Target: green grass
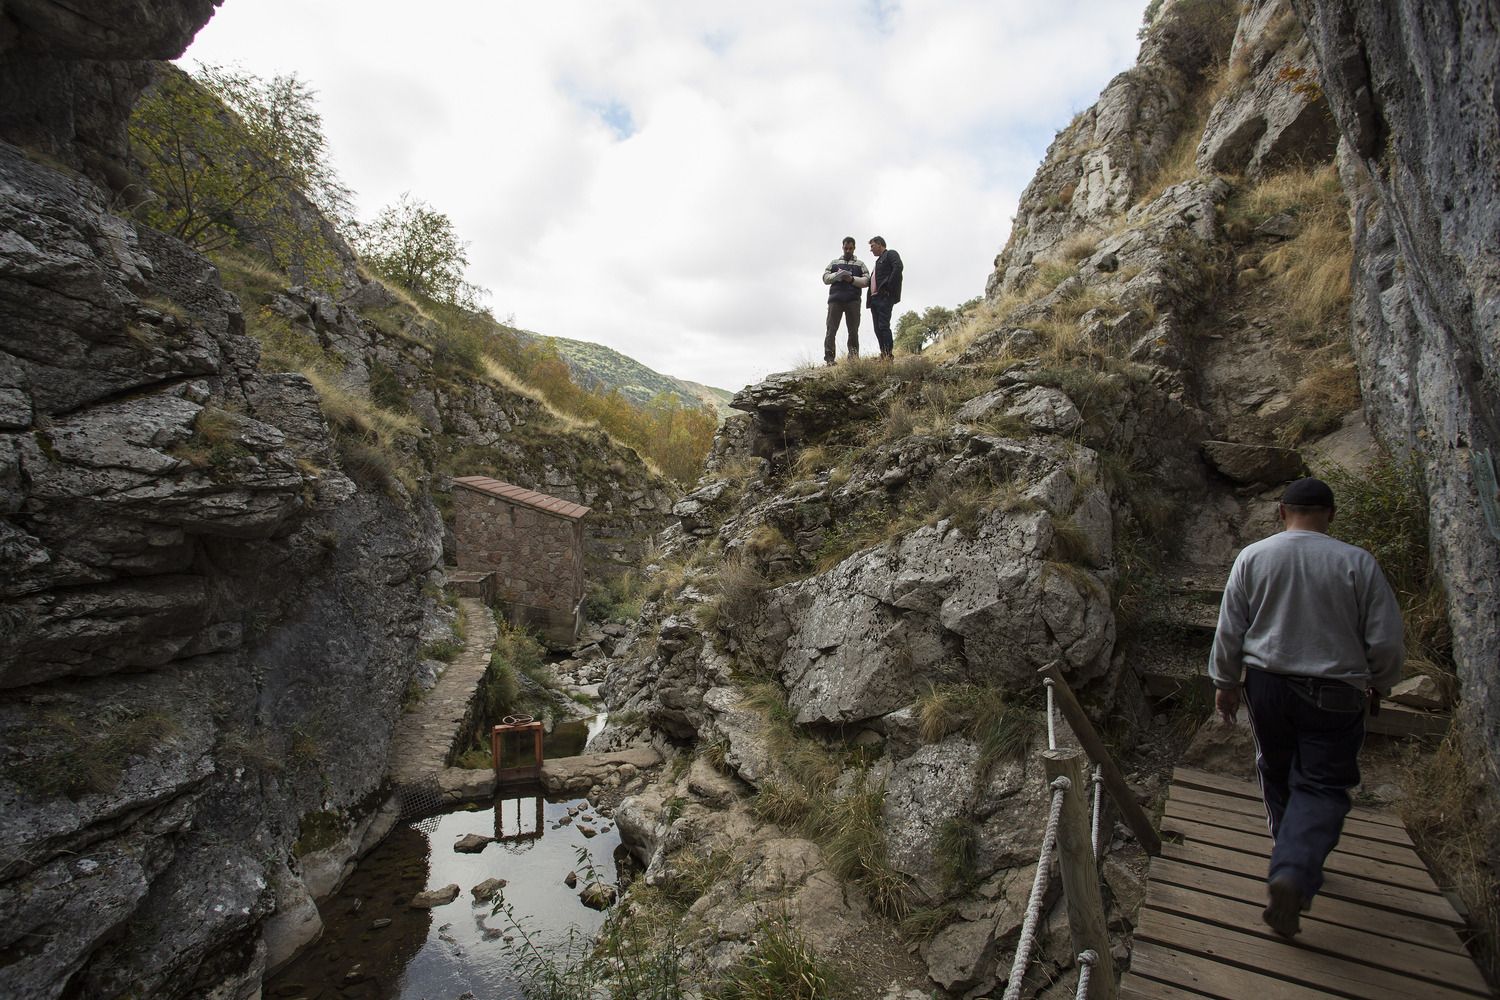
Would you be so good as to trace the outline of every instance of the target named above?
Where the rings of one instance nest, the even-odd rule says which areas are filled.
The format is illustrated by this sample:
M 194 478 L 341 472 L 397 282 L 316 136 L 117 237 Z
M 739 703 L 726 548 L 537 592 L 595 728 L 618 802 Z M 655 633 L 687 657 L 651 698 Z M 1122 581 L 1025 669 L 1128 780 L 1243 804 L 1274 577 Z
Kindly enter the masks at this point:
M 833 970 L 818 956 L 809 943 L 786 922 L 762 923 L 754 934 L 754 947 L 725 973 L 719 982 L 705 991 L 704 1000 L 832 1000 L 843 995 Z
M 1425 673 L 1436 679 L 1450 697 L 1457 693 L 1456 670 L 1441 578 L 1435 572 L 1429 556 L 1428 506 L 1416 459 L 1402 461 L 1383 456 L 1359 474 L 1336 467 L 1323 475 L 1334 491 L 1337 508 L 1329 533 L 1374 554 L 1397 596 L 1405 624 L 1408 673 Z
M 941 826 L 935 852 L 945 887 L 951 889 L 969 887 L 974 881 L 978 862 L 979 830 L 977 821 L 971 815 L 961 814 L 949 818 Z

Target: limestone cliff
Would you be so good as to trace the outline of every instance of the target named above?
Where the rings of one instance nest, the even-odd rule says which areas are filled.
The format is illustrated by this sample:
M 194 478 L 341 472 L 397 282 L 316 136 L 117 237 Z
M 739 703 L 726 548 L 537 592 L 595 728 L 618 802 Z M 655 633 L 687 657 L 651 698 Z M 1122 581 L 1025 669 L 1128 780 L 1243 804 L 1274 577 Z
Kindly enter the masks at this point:
M 1494 639 L 1500 631 L 1500 522 L 1489 518 L 1500 504 L 1493 477 L 1484 482 L 1475 470 L 1494 466 L 1500 446 L 1500 234 L 1495 223 L 1500 197 L 1500 8 L 1487 0 L 1442 3 L 1398 2 L 1377 6 L 1333 0 L 1293 0 L 1314 47 L 1340 136 L 1339 165 L 1354 216 L 1355 290 L 1353 305 L 1353 340 L 1367 414 L 1389 446 L 1420 456 L 1430 503 L 1434 556 L 1445 580 L 1468 731 L 1484 752 L 1490 787 L 1500 781 L 1500 686 Z
M 160 72 L 140 59 L 177 55 L 215 6 L 209 2 L 67 5 L 39 1 L 6 3 L 0 18 L 0 609 L 0 994 L 17 997 L 255 996 L 265 967 L 288 956 L 272 916 L 301 913 L 339 880 L 347 856 L 364 844 L 386 767 L 392 727 L 419 672 L 421 646 L 446 630 L 440 609 L 446 476 L 463 470 L 501 476 L 594 506 L 598 524 L 590 555 L 595 572 L 627 566 L 672 502 L 673 490 L 600 433 L 572 429 L 536 399 L 480 373 L 447 368 L 430 321 L 341 259 L 342 288 L 322 292 L 240 260 L 217 266 L 177 241 L 124 218 L 111 191 L 134 182 L 123 127 L 136 94 Z M 286 192 L 299 225 L 327 226 L 298 192 Z M 277 351 L 308 359 L 307 374 L 288 373 Z
M 1036 667 L 1056 659 L 1118 746 L 1169 752 L 1174 736 L 1147 696 L 1180 693 L 1201 670 L 1220 585 L 1237 548 L 1269 532 L 1281 483 L 1370 456 L 1368 423 L 1391 448 L 1422 453 L 1473 732 L 1493 731 L 1492 666 L 1477 651 L 1493 633 L 1493 545 L 1466 478 L 1493 408 L 1493 227 L 1481 224 L 1494 196 L 1494 26 L 1473 3 L 1449 14 L 1375 16 L 1365 4 L 1168 0 L 1145 33 L 1139 61 L 1059 134 L 1022 201 L 984 298 L 924 357 L 781 374 L 739 393 L 701 484 L 675 507 L 650 602 L 614 661 L 604 689 L 625 732 L 642 725 L 695 750 L 701 762 L 674 782 L 625 803 L 620 825 L 645 865 L 648 885 L 692 902 L 681 916 L 712 969 L 745 948 L 756 918 L 781 909 L 835 961 L 860 953 L 890 917 L 923 962 L 916 984 L 971 998 L 999 989 L 1012 952 L 1040 818 Z M 1131 926 L 1133 844 L 1119 827 L 1103 872 L 1116 929 Z M 1068 992 L 1066 948 L 1044 959 L 1034 995 Z M 792 877 L 779 891 L 764 884 L 770 856 L 793 856 Z M 1351 151 L 1359 127 L 1379 135 L 1360 158 Z M 700 892 L 706 862 L 720 885 Z

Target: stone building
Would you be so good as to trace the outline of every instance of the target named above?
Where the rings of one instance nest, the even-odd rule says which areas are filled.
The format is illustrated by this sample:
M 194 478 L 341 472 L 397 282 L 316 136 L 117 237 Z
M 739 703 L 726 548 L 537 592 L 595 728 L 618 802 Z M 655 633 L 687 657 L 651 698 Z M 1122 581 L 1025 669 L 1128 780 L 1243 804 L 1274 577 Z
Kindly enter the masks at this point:
M 464 574 L 490 575 L 487 585 L 497 604 L 508 611 L 511 622 L 537 628 L 549 644 L 569 644 L 576 636 L 579 608 L 585 590 L 583 517 L 590 512 L 588 507 L 486 477 L 470 476 L 453 479 L 453 511 L 457 568 Z

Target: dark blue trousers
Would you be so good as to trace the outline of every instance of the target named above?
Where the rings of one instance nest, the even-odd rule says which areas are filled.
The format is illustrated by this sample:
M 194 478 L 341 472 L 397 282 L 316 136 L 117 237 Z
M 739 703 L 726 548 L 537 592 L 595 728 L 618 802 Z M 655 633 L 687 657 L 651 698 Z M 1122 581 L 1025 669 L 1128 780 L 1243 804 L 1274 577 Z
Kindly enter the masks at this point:
M 1364 738 L 1364 711 L 1334 711 L 1316 706 L 1296 688 L 1299 679 L 1248 668 L 1244 685 L 1245 701 L 1257 747 L 1257 765 L 1273 843 L 1268 880 L 1288 876 L 1302 889 L 1303 899 L 1310 901 L 1323 886 L 1323 864 L 1339 840 L 1344 819 L 1351 807 L 1350 790 L 1360 782 L 1357 758 Z
M 889 357 L 893 355 L 893 337 L 890 325 L 891 315 L 895 304 L 883 299 L 872 299 L 869 304 L 877 341 L 882 356 Z

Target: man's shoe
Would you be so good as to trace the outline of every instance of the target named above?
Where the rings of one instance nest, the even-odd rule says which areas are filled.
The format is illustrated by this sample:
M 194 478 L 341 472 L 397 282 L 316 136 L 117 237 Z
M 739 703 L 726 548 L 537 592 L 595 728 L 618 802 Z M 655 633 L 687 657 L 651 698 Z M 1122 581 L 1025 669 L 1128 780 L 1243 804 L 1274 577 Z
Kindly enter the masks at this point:
M 1300 930 L 1300 912 L 1303 908 L 1303 898 L 1300 888 L 1291 878 L 1279 877 L 1271 880 L 1268 884 L 1268 905 L 1263 912 L 1263 920 L 1277 934 L 1289 939 L 1298 934 Z

